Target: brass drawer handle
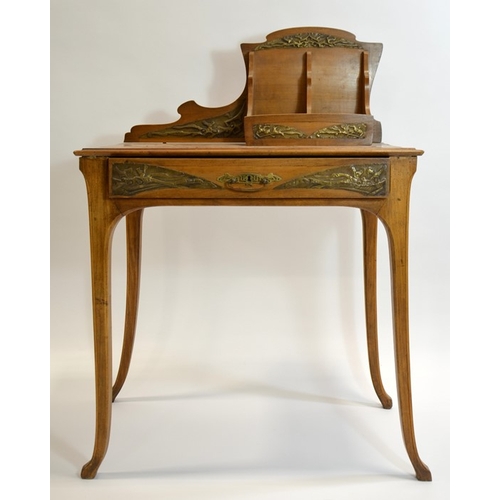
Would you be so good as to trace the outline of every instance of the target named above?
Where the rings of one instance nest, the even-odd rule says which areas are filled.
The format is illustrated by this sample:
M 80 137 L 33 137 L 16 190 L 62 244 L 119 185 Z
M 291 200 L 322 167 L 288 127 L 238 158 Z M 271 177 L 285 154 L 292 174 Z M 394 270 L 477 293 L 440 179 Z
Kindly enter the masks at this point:
M 225 187 L 234 191 L 247 192 L 253 192 L 258 191 L 264 188 L 269 184 L 282 180 L 281 177 L 271 173 L 264 175 L 253 173 L 245 173 L 233 175 L 226 172 L 224 175 L 219 177 L 217 180 L 224 183 Z

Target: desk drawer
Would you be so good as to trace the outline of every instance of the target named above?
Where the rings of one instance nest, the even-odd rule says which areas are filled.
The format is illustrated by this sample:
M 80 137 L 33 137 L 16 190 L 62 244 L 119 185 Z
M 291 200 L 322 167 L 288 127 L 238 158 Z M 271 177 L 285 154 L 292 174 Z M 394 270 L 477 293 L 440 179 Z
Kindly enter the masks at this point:
M 389 160 L 385 158 L 238 158 L 234 159 L 222 158 L 204 159 L 188 158 L 174 159 L 139 158 L 115 159 L 109 158 L 110 198 L 201 198 L 212 199 L 237 198 L 382 198 L 387 196 L 389 189 Z

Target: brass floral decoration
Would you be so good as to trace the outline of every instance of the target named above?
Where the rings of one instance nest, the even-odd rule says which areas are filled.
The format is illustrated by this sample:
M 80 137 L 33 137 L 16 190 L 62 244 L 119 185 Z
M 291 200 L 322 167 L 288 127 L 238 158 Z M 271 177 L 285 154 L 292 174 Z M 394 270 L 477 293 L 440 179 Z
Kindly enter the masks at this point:
M 362 49 L 363 47 L 357 43 L 347 39 L 328 35 L 321 33 L 309 32 L 311 33 L 302 33 L 285 36 L 281 38 L 270 40 L 259 45 L 254 49 L 255 51 L 268 49 L 285 48 L 332 48 L 337 47 Z
M 209 139 L 222 138 L 234 138 L 243 137 L 243 118 L 246 105 L 246 101 L 243 101 L 240 106 L 233 109 L 221 115 L 217 116 L 177 125 L 169 126 L 159 130 L 148 132 L 142 135 L 141 138 L 182 137 L 201 137 Z
M 112 164 L 112 182 L 111 191 L 113 195 L 122 196 L 129 196 L 157 189 L 171 188 L 194 189 L 222 189 L 219 185 L 203 178 L 172 169 L 144 163 L 128 162 L 116 162 Z
M 282 184 L 276 187 L 277 190 L 292 189 L 342 189 L 356 192 L 361 194 L 373 196 L 383 196 L 387 194 L 387 178 L 388 166 L 384 163 L 378 164 L 371 164 L 351 165 L 333 168 L 296 178 Z
M 365 123 L 358 123 L 356 124 L 339 124 L 333 125 L 319 129 L 311 134 L 307 134 L 294 127 L 276 124 L 258 124 L 253 126 L 253 134 L 255 139 L 275 138 L 292 139 L 329 139 L 333 138 L 356 139 L 361 139 L 366 136 L 367 126 Z

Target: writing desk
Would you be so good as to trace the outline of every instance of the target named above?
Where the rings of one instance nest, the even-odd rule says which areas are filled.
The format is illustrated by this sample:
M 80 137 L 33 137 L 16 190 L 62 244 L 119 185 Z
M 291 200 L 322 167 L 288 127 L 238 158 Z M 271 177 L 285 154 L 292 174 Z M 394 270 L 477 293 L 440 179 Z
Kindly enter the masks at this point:
M 408 297 L 408 222 L 410 187 L 420 150 L 390 146 L 385 144 L 330 146 L 254 146 L 239 142 L 170 142 L 128 142 L 108 148 L 95 148 L 76 151 L 87 186 L 89 213 L 95 357 L 96 409 L 96 429 L 94 450 L 91 460 L 82 468 L 81 477 L 89 479 L 95 476 L 107 450 L 111 425 L 112 402 L 124 383 L 130 362 L 136 325 L 140 271 L 141 225 L 143 210 L 149 207 L 182 205 L 270 206 L 340 206 L 361 209 L 363 228 L 366 318 L 370 372 L 375 390 L 384 408 L 391 408 L 392 402 L 383 387 L 380 375 L 377 339 L 376 283 L 376 245 L 378 220 L 385 226 L 389 242 L 393 304 L 393 318 L 397 387 L 402 434 L 409 457 L 419 480 L 431 481 L 431 473 L 418 454 L 414 432 L 410 376 Z M 127 288 L 125 333 L 118 375 L 113 384 L 111 353 L 111 292 L 110 288 L 111 246 L 113 230 L 122 217 L 126 217 L 127 265 Z
M 408 218 L 410 187 L 420 150 L 389 146 L 381 142 L 381 125 L 370 113 L 370 92 L 382 51 L 382 44 L 358 41 L 352 33 L 332 28 L 298 27 L 277 31 L 268 35 L 265 42 L 240 44 L 247 74 L 247 83 L 242 93 L 233 103 L 217 108 L 205 108 L 190 100 L 178 107 L 180 118 L 176 123 L 136 125 L 125 135 L 123 144 L 113 147 L 76 150 L 87 186 L 89 209 L 96 382 L 96 431 L 93 457 L 82 469 L 82 478 L 94 478 L 106 453 L 111 427 L 111 407 L 126 378 L 131 359 L 137 315 L 140 272 L 141 226 L 143 210 L 148 207 L 177 205 L 280 206 L 341 206 L 361 209 L 363 227 L 365 304 L 370 373 L 375 390 L 384 408 L 391 408 L 393 402 L 384 389 L 380 375 L 377 332 L 376 287 L 376 246 L 378 220 L 386 227 L 390 251 L 397 386 L 401 424 L 404 442 L 418 479 L 431 481 L 431 473 L 418 454 L 414 434 L 410 377 L 408 299 Z M 112 381 L 110 292 L 111 242 L 114 228 L 122 217 L 126 217 L 127 263 L 127 290 L 124 341 L 116 381 Z

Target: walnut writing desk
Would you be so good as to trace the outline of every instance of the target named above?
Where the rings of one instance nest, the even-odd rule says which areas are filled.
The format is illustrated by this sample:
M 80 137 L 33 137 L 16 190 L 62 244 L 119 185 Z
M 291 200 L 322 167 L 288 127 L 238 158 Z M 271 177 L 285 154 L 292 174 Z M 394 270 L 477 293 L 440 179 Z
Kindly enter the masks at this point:
M 80 472 L 83 478 L 94 478 L 107 451 L 111 425 L 112 403 L 123 386 L 131 360 L 137 314 L 139 292 L 142 213 L 148 207 L 182 205 L 272 206 L 340 206 L 360 209 L 363 226 L 365 305 L 370 373 L 376 393 L 383 407 L 392 408 L 392 401 L 384 389 L 380 375 L 377 333 L 376 282 L 376 248 L 378 220 L 386 228 L 390 251 L 396 372 L 400 419 L 405 446 L 419 480 L 431 481 L 431 473 L 418 454 L 414 432 L 410 376 L 408 297 L 408 223 L 410 188 L 420 150 L 390 146 L 380 142 L 380 126 L 367 111 L 368 93 L 381 50 L 380 44 L 358 43 L 353 35 L 343 31 L 324 28 L 294 28 L 269 35 L 265 44 L 242 44 L 249 81 L 241 97 L 231 104 L 220 108 L 204 108 L 191 101 L 180 107 L 181 119 L 173 124 L 135 126 L 125 136 L 125 142 L 117 146 L 76 151 L 87 186 L 90 230 L 96 390 L 96 432 L 93 456 Z M 355 56 L 340 56 L 341 65 L 351 65 L 358 76 L 351 107 L 315 112 L 314 64 L 329 50 L 356 50 Z M 116 225 L 124 216 L 126 221 L 127 261 L 127 290 L 124 341 L 116 381 L 112 381 L 111 342 L 111 299 L 110 280 L 112 235 Z M 266 114 L 259 95 L 267 95 L 256 85 L 263 65 L 274 64 L 273 58 L 289 65 L 304 64 L 305 91 L 293 94 L 294 106 Z M 259 60 L 257 48 L 267 44 L 276 56 Z M 325 59 L 328 67 L 339 61 L 329 52 Z M 302 99 L 306 102 L 305 113 L 296 110 Z M 289 56 L 291 48 L 301 53 L 300 57 Z M 281 96 L 292 94 L 281 87 Z M 313 132 L 318 126 L 322 131 L 319 135 Z M 319 96 L 325 100 L 324 88 Z M 336 78 L 328 74 L 328 82 Z M 359 98 L 365 103 L 360 109 Z

